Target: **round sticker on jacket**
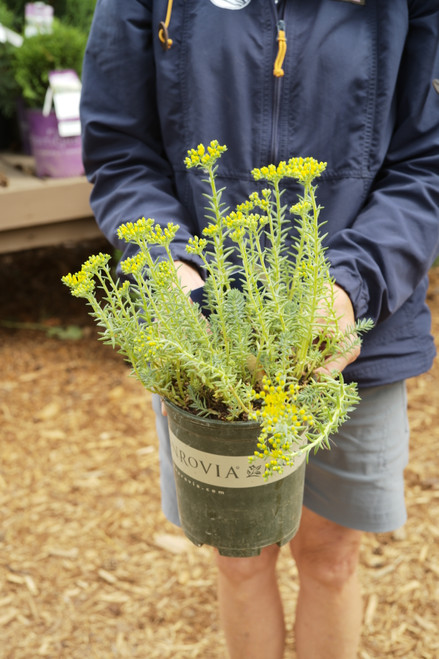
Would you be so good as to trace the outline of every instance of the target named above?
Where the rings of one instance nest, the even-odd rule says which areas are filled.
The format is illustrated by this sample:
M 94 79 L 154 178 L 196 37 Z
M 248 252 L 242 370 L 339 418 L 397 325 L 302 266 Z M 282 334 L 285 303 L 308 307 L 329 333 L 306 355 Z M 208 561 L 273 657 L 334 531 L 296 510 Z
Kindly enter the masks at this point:
M 250 4 L 251 0 L 210 0 L 212 4 L 218 7 L 225 9 L 234 10 L 238 10 L 243 8 Z

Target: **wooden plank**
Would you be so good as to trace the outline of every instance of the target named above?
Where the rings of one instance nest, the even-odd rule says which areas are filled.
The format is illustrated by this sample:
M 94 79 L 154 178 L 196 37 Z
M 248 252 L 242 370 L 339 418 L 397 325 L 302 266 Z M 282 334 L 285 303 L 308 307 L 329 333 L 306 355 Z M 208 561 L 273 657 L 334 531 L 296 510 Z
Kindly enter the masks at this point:
M 92 187 L 84 176 L 58 179 L 39 179 L 34 174 L 34 161 L 32 157 L 15 154 L 1 153 L 0 161 L 0 253 L 5 253 L 70 242 L 74 242 L 101 237 L 102 233 L 96 225 L 89 203 L 89 198 Z
M 52 223 L 44 225 L 25 227 L 3 231 L 0 232 L 0 253 L 6 253 L 72 242 L 78 242 L 101 237 L 103 236 L 93 217 L 90 217 Z
M 35 187 L 37 188 L 41 186 L 41 180 L 35 176 L 35 165 L 33 157 L 20 154 L 14 154 L 6 152 L 0 152 L 0 171 L 2 175 L 3 184 L 7 184 L 8 189 L 11 185 L 14 189 L 22 187 L 27 188 Z
M 49 224 L 88 216 L 92 214 L 89 203 L 90 186 L 85 180 L 69 179 L 63 179 L 64 184 L 56 186 L 47 185 L 38 189 L 24 189 L 18 190 L 6 189 L 0 190 L 0 230 L 4 230 Z
M 89 197 L 92 186 L 84 176 L 59 179 L 40 179 L 27 173 L 29 166 L 29 158 L 16 156 L 14 163 L 12 158 L 2 154 L 0 158 L 0 170 L 7 185 L 0 188 L 0 231 L 50 224 L 85 217 L 90 217 L 92 214 L 89 203 Z M 22 162 L 22 170 L 18 169 L 16 164 Z

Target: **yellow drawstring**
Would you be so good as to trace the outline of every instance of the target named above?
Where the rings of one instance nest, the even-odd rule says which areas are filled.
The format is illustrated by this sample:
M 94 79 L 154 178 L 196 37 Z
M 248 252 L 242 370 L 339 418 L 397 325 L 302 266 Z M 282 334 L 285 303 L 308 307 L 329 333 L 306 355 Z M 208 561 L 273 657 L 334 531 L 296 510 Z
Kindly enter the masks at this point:
M 173 41 L 169 37 L 168 33 L 168 29 L 171 17 L 172 10 L 173 0 L 168 0 L 167 11 L 165 21 L 160 22 L 158 35 L 161 42 L 164 50 L 167 50 L 171 48 Z
M 280 77 L 284 76 L 284 71 L 282 67 L 285 57 L 286 53 L 287 45 L 286 35 L 284 27 L 284 22 L 280 20 L 279 24 L 278 35 L 277 39 L 278 43 L 278 52 L 274 64 L 273 75 L 276 77 Z
M 286 35 L 284 27 L 284 22 L 280 20 L 279 25 L 277 41 L 278 41 L 278 52 L 274 64 L 273 75 L 277 77 L 281 77 L 284 75 L 284 71 L 282 67 L 285 58 L 287 46 Z M 167 11 L 165 21 L 160 22 L 158 35 L 164 50 L 167 50 L 171 48 L 173 42 L 168 33 L 168 29 L 171 17 L 173 4 L 173 0 L 168 0 Z

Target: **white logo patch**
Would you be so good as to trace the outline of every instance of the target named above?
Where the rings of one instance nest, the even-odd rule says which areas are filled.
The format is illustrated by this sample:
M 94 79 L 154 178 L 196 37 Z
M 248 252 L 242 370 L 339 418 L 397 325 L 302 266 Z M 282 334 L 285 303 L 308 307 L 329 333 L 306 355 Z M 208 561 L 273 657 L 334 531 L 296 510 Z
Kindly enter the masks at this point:
M 234 10 L 238 10 L 243 8 L 250 4 L 251 0 L 210 0 L 212 4 L 218 7 L 225 9 Z

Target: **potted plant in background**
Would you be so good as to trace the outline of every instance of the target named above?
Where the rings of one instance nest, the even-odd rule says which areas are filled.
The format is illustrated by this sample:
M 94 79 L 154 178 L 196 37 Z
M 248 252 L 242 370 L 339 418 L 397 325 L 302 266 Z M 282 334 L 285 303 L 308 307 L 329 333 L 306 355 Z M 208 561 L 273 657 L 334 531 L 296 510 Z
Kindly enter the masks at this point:
M 325 169 L 325 163 L 298 158 L 252 171 L 255 180 L 266 185 L 230 211 L 221 202 L 222 191 L 216 187 L 217 160 L 226 148 L 213 141 L 207 148 L 202 145 L 189 151 L 185 166 L 204 170 L 210 187 L 206 227 L 202 234 L 189 240 L 186 250 L 200 261 L 206 280 L 201 301 L 190 304 L 174 267 L 170 247 L 179 226 L 171 224 L 164 229 L 145 217 L 119 227 L 119 237 L 138 246 L 137 254 L 121 262 L 122 271 L 129 278 L 121 284 L 111 278 L 108 254 L 91 255 L 80 271 L 62 278 L 75 296 L 84 297 L 91 306 L 91 313 L 102 330 L 102 339 L 120 350 L 145 388 L 163 397 L 168 413 L 180 516 L 184 532 L 195 544 L 212 544 L 225 556 L 253 556 L 265 545 L 288 542 L 298 528 L 302 503 L 305 462 L 310 452 L 330 445 L 330 435 L 339 427 L 358 398 L 355 384 L 346 384 L 340 373 L 327 374 L 323 367 L 335 354 L 350 351 L 360 340 L 359 336 L 372 325 L 364 320 L 342 332 L 335 311 L 333 285 L 322 241 L 314 180 Z M 292 223 L 282 202 L 282 179 L 295 179 L 304 191 L 290 210 L 298 220 Z M 162 256 L 153 259 L 150 247 L 160 245 Z
M 53 110 L 43 114 L 43 108 L 49 84 L 49 76 L 52 71 L 71 70 L 80 78 L 82 67 L 82 61 L 87 39 L 87 35 L 73 26 L 65 25 L 54 18 L 51 33 L 40 33 L 24 38 L 21 47 L 14 51 L 13 70 L 26 109 L 32 150 L 35 160 L 37 176 L 59 177 L 81 175 L 83 171 L 80 135 L 64 137 L 59 135 L 57 116 Z
M 53 24 L 53 14 L 62 25 L 77 29 L 76 32 L 70 32 L 66 36 L 73 39 L 72 44 L 68 41 L 64 45 L 64 53 L 60 52 L 59 45 L 53 45 L 51 40 L 46 44 L 49 51 L 48 57 L 59 62 L 61 53 L 62 62 L 54 65 L 74 69 L 79 75 L 82 64 L 82 56 L 97 0 L 78 0 L 74 3 L 63 0 L 53 0 L 49 3 L 38 2 L 30 3 L 25 0 L 0 0 L 0 27 L 14 32 L 14 42 L 2 41 L 0 32 L 0 118 L 2 130 L 1 148 L 14 151 L 19 150 L 26 154 L 31 154 L 32 149 L 29 139 L 29 129 L 27 117 L 27 107 L 42 111 L 43 105 L 38 103 L 32 90 L 25 104 L 22 97 L 22 88 L 17 83 L 15 71 L 15 54 L 23 38 L 27 38 L 39 31 L 48 32 L 53 28 L 57 31 L 57 23 Z M 43 86 L 46 85 L 42 92 L 43 100 L 48 84 L 44 62 L 34 68 L 37 76 L 43 73 Z M 38 49 L 36 44 L 28 49 L 29 55 L 21 66 L 32 72 L 32 48 Z M 30 80 L 21 80 L 27 90 L 32 89 L 34 83 Z M 71 150 L 75 141 L 77 152 L 79 140 L 69 140 Z M 46 11 L 44 19 L 42 15 L 36 20 L 36 13 Z M 75 174 L 78 167 L 78 163 L 75 167 Z M 34 81 L 37 86 L 40 82 Z M 78 38 L 81 43 L 77 45 Z

